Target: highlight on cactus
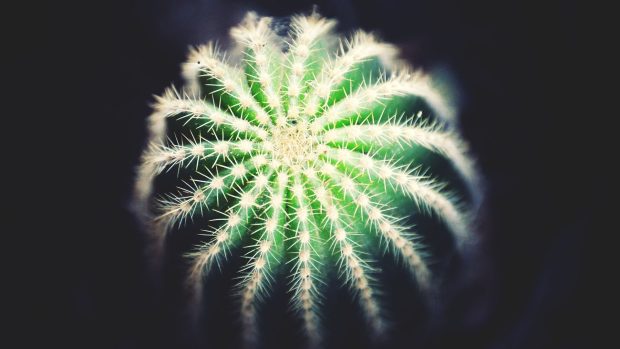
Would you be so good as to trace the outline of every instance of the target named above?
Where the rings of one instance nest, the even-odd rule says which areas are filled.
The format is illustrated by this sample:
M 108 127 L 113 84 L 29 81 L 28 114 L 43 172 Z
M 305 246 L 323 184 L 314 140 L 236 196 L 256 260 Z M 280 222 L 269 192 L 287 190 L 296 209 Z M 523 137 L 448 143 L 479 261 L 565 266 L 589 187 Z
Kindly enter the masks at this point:
M 415 70 L 399 59 L 397 47 L 380 41 L 375 35 L 360 30 L 345 38 L 334 35 L 335 21 L 314 14 L 291 16 L 285 36 L 275 29 L 274 20 L 251 13 L 230 33 L 236 44 L 229 55 L 212 42 L 192 49 L 182 68 L 186 83 L 183 89 L 170 88 L 157 98 L 150 121 L 150 143 L 143 154 L 136 184 L 136 200 L 154 237 L 164 244 L 167 236 L 190 224 L 203 243 L 187 253 L 193 266 L 188 272 L 188 281 L 198 287 L 233 255 L 245 256 L 233 297 L 237 297 L 245 343 L 254 343 L 260 339 L 260 307 L 269 306 L 269 295 L 275 283 L 286 283 L 291 307 L 298 315 L 311 347 L 321 345 L 324 287 L 337 281 L 349 289 L 372 332 L 379 334 L 386 330 L 387 315 L 381 305 L 382 297 L 390 297 L 382 291 L 377 260 L 380 254 L 389 254 L 409 272 L 422 291 L 434 285 L 424 231 L 416 229 L 416 220 L 426 217 L 450 234 L 456 251 L 466 245 L 471 236 L 473 212 L 481 196 L 476 168 L 456 130 L 454 107 L 427 75 Z

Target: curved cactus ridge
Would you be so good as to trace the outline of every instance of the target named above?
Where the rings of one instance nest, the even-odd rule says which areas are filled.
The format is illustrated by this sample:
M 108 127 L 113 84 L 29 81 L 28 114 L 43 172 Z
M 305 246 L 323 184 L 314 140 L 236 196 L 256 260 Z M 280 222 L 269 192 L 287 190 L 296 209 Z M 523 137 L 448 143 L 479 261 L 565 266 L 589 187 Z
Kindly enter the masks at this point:
M 322 292 L 329 270 L 337 270 L 340 281 L 352 291 L 370 327 L 378 334 L 384 329 L 384 315 L 379 304 L 377 275 L 373 253 L 383 250 L 400 260 L 423 289 L 431 283 L 431 274 L 410 218 L 412 209 L 416 215 L 433 215 L 452 235 L 458 247 L 469 238 L 472 207 L 479 193 L 475 167 L 454 127 L 454 110 L 428 77 L 398 60 L 396 47 L 379 41 L 374 35 L 359 30 L 347 39 L 339 39 L 332 33 L 336 22 L 316 15 L 292 17 L 287 37 L 275 34 L 273 20 L 250 12 L 241 24 L 230 31 L 238 49 L 236 55 L 228 56 L 212 43 L 192 49 L 182 71 L 188 83 L 182 91 L 170 88 L 157 98 L 150 121 L 151 142 L 143 156 L 136 187 L 137 199 L 158 238 L 207 214 L 209 226 L 199 226 L 195 232 L 207 232 L 203 244 L 190 254 L 193 263 L 189 281 L 198 284 L 233 252 L 247 257 L 237 286 L 245 338 L 249 343 L 257 339 L 258 305 L 265 301 L 274 282 L 289 282 L 292 307 L 298 311 L 311 345 L 320 344 Z M 467 190 L 458 197 L 451 183 L 440 180 L 420 159 L 425 151 L 445 160 Z M 172 174 L 177 188 L 152 192 L 158 177 Z

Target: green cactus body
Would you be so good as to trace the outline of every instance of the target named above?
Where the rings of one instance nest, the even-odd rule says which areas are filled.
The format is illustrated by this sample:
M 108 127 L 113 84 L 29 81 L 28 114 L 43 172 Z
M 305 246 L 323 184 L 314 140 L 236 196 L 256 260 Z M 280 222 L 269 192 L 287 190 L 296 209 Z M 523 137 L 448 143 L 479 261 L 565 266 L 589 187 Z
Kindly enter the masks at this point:
M 231 33 L 239 48 L 237 56 L 226 57 L 213 43 L 193 49 L 182 69 L 188 85 L 180 92 L 172 88 L 157 99 L 151 119 L 151 143 L 143 157 L 136 188 L 137 195 L 155 235 L 161 238 L 191 221 L 209 214 L 209 225 L 196 228 L 196 233 L 207 232 L 203 244 L 190 253 L 193 265 L 189 280 L 198 284 L 233 252 L 248 255 L 238 283 L 240 310 L 246 341 L 256 340 L 258 319 L 257 305 L 266 300 L 273 282 L 290 282 L 291 304 L 299 313 L 311 344 L 320 344 L 322 290 L 328 270 L 337 269 L 340 281 L 350 288 L 371 328 L 378 334 L 384 329 L 383 313 L 379 304 L 372 252 L 382 249 L 403 263 L 422 289 L 429 287 L 432 279 L 414 229 L 406 218 L 412 207 L 416 215 L 434 215 L 453 235 L 458 246 L 468 239 L 472 206 L 457 202 L 453 182 L 458 181 L 476 198 L 477 184 L 475 169 L 453 127 L 454 112 L 427 77 L 396 60 L 397 50 L 391 45 L 379 42 L 374 35 L 359 31 L 350 38 L 338 40 L 332 32 L 335 22 L 314 15 L 293 17 L 287 38 L 274 34 L 271 19 L 250 13 Z M 176 183 L 174 190 L 153 190 L 153 182 L 162 176 L 174 176 Z M 435 174 L 433 164 L 448 164 L 456 175 L 443 180 Z M 441 161 L 423 162 L 430 157 Z

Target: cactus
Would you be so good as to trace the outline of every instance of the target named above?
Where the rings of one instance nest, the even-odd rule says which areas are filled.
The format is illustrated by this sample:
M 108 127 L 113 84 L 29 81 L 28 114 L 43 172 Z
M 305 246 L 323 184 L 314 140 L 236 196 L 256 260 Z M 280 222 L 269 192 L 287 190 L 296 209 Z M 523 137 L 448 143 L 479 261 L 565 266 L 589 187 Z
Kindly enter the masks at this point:
M 397 48 L 379 41 L 375 35 L 359 30 L 347 39 L 338 39 L 333 32 L 335 22 L 315 14 L 292 16 L 287 36 L 277 34 L 272 19 L 249 13 L 241 24 L 230 31 L 237 47 L 229 57 L 213 43 L 192 49 L 182 71 L 188 83 L 182 91 L 170 87 L 156 101 L 150 121 L 151 141 L 143 156 L 136 186 L 137 199 L 154 235 L 161 240 L 172 231 L 193 222 L 196 234 L 205 233 L 202 244 L 188 254 L 193 262 L 188 281 L 198 285 L 233 253 L 247 256 L 237 287 L 245 342 L 257 340 L 258 305 L 267 301 L 273 282 L 290 282 L 291 306 L 298 312 L 311 346 L 321 344 L 321 307 L 323 286 L 330 281 L 328 271 L 335 270 L 340 281 L 350 289 L 374 334 L 385 330 L 384 312 L 379 303 L 379 283 L 373 254 L 387 252 L 401 262 L 423 290 L 433 285 L 424 249 L 412 224 L 416 217 L 431 216 L 452 235 L 456 246 L 463 246 L 470 235 L 473 202 L 479 197 L 476 169 L 454 127 L 454 109 L 426 75 L 413 70 L 397 58 Z M 443 178 L 434 172 L 439 157 L 449 166 L 437 166 L 457 174 Z M 157 186 L 157 181 L 166 176 L 175 187 Z

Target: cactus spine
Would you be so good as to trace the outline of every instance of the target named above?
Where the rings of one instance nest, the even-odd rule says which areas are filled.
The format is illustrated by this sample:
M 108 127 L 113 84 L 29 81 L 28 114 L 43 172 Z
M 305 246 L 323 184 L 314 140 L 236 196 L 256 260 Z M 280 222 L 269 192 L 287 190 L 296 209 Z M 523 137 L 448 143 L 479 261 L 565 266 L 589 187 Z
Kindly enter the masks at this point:
M 469 208 L 430 169 L 415 161 L 421 149 L 444 157 L 476 197 L 476 171 L 452 125 L 455 113 L 425 75 L 413 71 L 396 59 L 397 49 L 360 30 L 347 39 L 337 39 L 332 32 L 335 22 L 316 15 L 292 17 L 288 37 L 278 36 L 272 29 L 272 19 L 251 14 L 230 32 L 242 53 L 228 57 L 212 43 L 192 49 L 183 70 L 188 85 L 181 91 L 171 88 L 158 97 L 151 118 L 151 142 L 143 157 L 136 186 L 137 202 L 141 204 L 154 232 L 160 238 L 203 215 L 210 215 L 210 226 L 198 226 L 195 233 L 208 232 L 203 244 L 190 254 L 193 262 L 189 280 L 197 285 L 232 253 L 244 253 L 248 258 L 237 287 L 246 343 L 256 340 L 259 313 L 256 306 L 267 299 L 273 282 L 286 282 L 282 267 L 288 265 L 291 303 L 300 315 L 311 346 L 321 343 L 321 291 L 329 268 L 337 268 L 341 281 L 351 289 L 371 329 L 379 334 L 385 328 L 377 290 L 379 289 L 372 253 L 377 245 L 404 263 L 421 288 L 430 287 L 431 275 L 414 230 L 400 209 L 413 201 L 417 215 L 435 215 L 451 231 L 458 246 L 468 239 L 470 224 Z M 176 190 L 152 191 L 155 180 L 171 173 L 177 180 Z

